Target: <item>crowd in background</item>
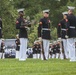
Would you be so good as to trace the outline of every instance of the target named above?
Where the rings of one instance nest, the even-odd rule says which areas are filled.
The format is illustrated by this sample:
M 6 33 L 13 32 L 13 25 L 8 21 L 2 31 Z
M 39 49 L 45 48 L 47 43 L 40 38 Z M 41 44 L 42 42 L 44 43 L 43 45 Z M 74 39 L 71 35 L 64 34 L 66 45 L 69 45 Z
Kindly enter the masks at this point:
M 61 42 L 59 40 L 55 41 L 53 43 L 49 43 L 49 55 L 48 55 L 48 58 L 50 59 L 51 57 L 53 60 L 55 57 L 56 59 L 66 59 L 66 57 L 65 57 L 64 49 L 62 51 L 60 47 Z M 41 41 L 38 40 L 34 42 L 33 46 L 32 46 L 32 48 L 30 48 L 29 50 L 27 49 L 26 55 L 27 54 L 27 59 L 30 56 L 30 58 L 33 58 L 33 59 L 41 59 L 42 58 L 43 52 L 42 52 L 42 45 L 41 45 Z M 15 46 L 16 54 L 15 54 L 15 57 L 17 59 L 19 58 L 20 41 L 18 35 L 16 35 L 16 40 L 15 40 L 16 47 Z M 5 47 L 4 39 L 2 39 L 2 41 L 1 40 L 0 59 L 4 59 L 5 58 L 5 50 L 6 48 Z M 63 57 L 61 57 L 61 54 L 63 54 Z M 69 51 L 68 54 L 69 54 Z M 31 55 L 31 56 L 30 56 Z
M 48 52 L 49 50 L 49 52 L 48 58 L 51 59 L 49 58 L 55 59 L 53 58 L 60 59 L 67 59 L 65 56 L 63 45 L 61 50 L 61 46 L 62 42 L 58 40 L 56 41 L 52 42 L 54 43 L 48 43 L 50 44 L 49 48 Z M 41 58 L 41 57 L 43 54 L 42 50 L 41 43 L 40 41 L 35 41 L 32 49 L 33 51 L 33 59 L 37 59 Z M 69 51 L 68 53 L 68 60 L 69 58 Z

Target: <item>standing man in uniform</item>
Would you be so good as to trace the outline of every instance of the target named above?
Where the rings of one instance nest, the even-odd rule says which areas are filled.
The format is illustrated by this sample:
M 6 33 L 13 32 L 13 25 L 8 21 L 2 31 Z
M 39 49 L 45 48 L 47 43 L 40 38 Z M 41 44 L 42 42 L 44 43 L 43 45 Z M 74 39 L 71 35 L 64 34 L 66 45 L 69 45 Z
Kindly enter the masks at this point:
M 37 59 L 39 59 L 40 58 L 41 48 L 38 40 L 37 43 Z
M 2 19 L 0 17 L 0 45 L 1 47 L 1 43 L 2 33 Z M 0 51 L 0 59 L 2 54 Z M 1 48 L 0 46 L 0 50 L 1 52 Z
M 54 41 L 52 49 L 52 58 L 54 59 L 56 56 L 56 41 Z
M 50 42 L 49 51 L 49 59 L 52 58 L 52 48 L 53 44 L 51 43 Z
M 16 21 L 16 29 L 19 29 L 19 33 L 20 43 L 20 48 L 19 57 L 19 61 L 25 61 L 26 60 L 26 56 L 27 44 L 28 40 L 27 29 L 28 28 L 26 22 L 26 21 L 23 16 L 24 16 L 24 12 L 22 11 L 25 9 L 20 9 L 18 10 L 19 14 L 19 17 Z M 30 26 L 30 25 L 29 24 L 29 26 Z
M 68 58 L 68 54 L 67 45 L 67 41 L 68 35 L 67 37 L 68 33 L 69 22 L 67 18 L 68 12 L 64 12 L 62 13 L 63 15 L 63 19 L 59 22 L 58 27 L 58 37 L 62 39 L 61 41 L 63 42 L 63 49 L 65 50 L 62 50 L 60 56 L 61 54 L 61 59 L 64 59 L 64 55 L 67 60 Z
M 2 19 L 0 17 L 0 40 L 2 37 Z
M 19 57 L 20 46 L 20 42 L 19 35 L 17 33 L 15 42 L 16 44 L 16 59 L 20 58 Z
M 33 59 L 37 59 L 37 41 L 35 41 L 33 47 Z
M 58 59 L 60 55 L 60 42 L 61 41 L 57 40 L 56 47 L 56 59 Z
M 39 39 L 42 39 L 43 43 L 43 51 L 44 49 L 42 60 L 48 60 L 49 52 L 49 45 L 51 37 L 50 34 L 50 23 L 49 14 L 49 10 L 44 10 L 43 13 L 43 18 L 40 19 L 38 30 L 38 35 Z
M 68 47 L 69 53 L 70 61 L 76 61 L 75 54 L 75 48 L 76 36 L 76 18 L 73 13 L 73 11 L 75 8 L 76 7 L 68 6 L 68 10 L 69 8 L 68 13 L 68 20 L 70 24 L 68 32 L 68 37 L 69 35 L 68 42 Z
M 1 59 L 4 59 L 5 57 L 5 48 L 4 39 L 2 39 L 1 46 L 0 55 L 1 53 Z

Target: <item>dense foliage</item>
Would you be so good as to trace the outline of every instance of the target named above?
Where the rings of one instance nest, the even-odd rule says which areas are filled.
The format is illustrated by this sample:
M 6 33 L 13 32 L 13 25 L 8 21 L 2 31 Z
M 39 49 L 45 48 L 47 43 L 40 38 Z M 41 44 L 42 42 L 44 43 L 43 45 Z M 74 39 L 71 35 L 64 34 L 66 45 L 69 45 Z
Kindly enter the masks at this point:
M 21 8 L 25 8 L 25 17 L 30 16 L 30 20 L 34 23 L 32 23 L 32 27 L 31 27 L 30 31 L 28 31 L 30 43 L 31 45 L 37 38 L 37 29 L 39 20 L 42 16 L 42 10 L 46 9 L 50 9 L 50 13 L 51 27 L 51 33 L 52 39 L 57 39 L 57 26 L 58 22 L 62 19 L 62 14 L 60 14 L 64 11 L 67 11 L 67 6 L 69 5 L 76 6 L 76 0 L 0 0 L 0 17 L 2 18 L 3 24 L 3 30 L 4 38 L 15 38 L 15 36 L 18 32 L 18 30 L 16 30 L 15 25 L 16 19 L 18 16 L 17 9 Z

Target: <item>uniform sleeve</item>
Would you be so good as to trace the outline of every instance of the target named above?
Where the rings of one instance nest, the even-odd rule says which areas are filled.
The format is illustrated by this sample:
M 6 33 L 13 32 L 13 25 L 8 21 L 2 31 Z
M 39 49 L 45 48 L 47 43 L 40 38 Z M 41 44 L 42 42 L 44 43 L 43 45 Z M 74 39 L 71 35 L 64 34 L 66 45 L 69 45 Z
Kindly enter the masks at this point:
M 38 37 L 41 37 L 41 33 L 42 27 L 42 18 L 39 22 L 38 31 Z
M 68 32 L 70 24 L 67 18 L 66 21 L 66 35 L 68 35 Z
M 67 18 L 66 20 L 66 29 L 69 29 L 70 24 Z
M 16 29 L 20 29 L 20 23 L 18 19 L 16 21 Z
M 58 38 L 61 37 L 61 23 L 59 23 L 57 28 L 57 32 Z
M 0 26 L 2 29 L 2 20 L 0 20 Z
M 17 40 L 15 40 L 16 45 L 17 44 Z

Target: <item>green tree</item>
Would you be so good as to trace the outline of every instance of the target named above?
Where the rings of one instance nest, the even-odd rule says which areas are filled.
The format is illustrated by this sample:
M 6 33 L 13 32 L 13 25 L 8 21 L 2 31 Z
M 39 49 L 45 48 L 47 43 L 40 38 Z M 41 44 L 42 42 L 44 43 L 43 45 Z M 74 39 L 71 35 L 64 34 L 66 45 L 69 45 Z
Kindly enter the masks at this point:
M 34 41 L 34 40 L 38 38 L 37 35 L 37 29 L 39 20 L 42 16 L 42 11 L 46 9 L 50 9 L 50 14 L 51 26 L 51 30 L 52 40 L 55 39 L 53 40 L 57 39 L 57 26 L 58 22 L 62 19 L 62 12 L 67 11 L 67 6 L 75 6 L 76 8 L 76 0 L 0 0 L 0 17 L 2 18 L 3 24 L 3 30 L 4 38 L 15 38 L 15 36 L 18 32 L 15 27 L 16 27 L 15 25 L 16 19 L 18 16 L 17 9 L 21 8 L 25 8 L 25 17 L 30 16 L 31 21 L 34 21 L 34 23 L 33 23 L 31 28 L 30 31 L 28 31 L 30 43 L 29 44 L 31 47 L 32 45 Z M 76 15 L 76 10 L 74 12 Z
M 0 15 L 2 19 L 3 23 L 3 32 L 4 38 L 14 38 L 16 33 L 15 24 L 16 12 L 13 5 L 10 4 L 12 3 L 8 0 L 0 0 Z

